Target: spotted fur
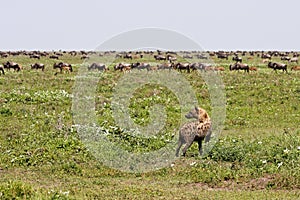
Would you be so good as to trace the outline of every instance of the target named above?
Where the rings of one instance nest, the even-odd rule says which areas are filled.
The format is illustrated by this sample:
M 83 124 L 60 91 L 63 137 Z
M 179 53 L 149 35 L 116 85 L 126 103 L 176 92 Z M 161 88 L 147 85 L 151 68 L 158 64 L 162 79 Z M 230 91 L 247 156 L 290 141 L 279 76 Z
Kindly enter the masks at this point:
M 203 152 L 202 149 L 202 142 L 205 138 L 205 142 L 208 142 L 210 138 L 211 132 L 211 122 L 210 118 L 208 114 L 204 109 L 197 107 L 196 107 L 190 111 L 185 117 L 189 119 L 191 118 L 195 118 L 197 120 L 189 122 L 188 122 L 183 125 L 180 129 L 179 133 L 179 137 L 178 146 L 176 150 L 176 156 L 179 156 L 179 152 L 182 145 L 185 144 L 185 145 L 182 151 L 183 155 L 184 156 L 185 156 L 187 149 L 191 146 L 193 142 L 198 142 L 199 155 L 200 154 L 201 156 Z

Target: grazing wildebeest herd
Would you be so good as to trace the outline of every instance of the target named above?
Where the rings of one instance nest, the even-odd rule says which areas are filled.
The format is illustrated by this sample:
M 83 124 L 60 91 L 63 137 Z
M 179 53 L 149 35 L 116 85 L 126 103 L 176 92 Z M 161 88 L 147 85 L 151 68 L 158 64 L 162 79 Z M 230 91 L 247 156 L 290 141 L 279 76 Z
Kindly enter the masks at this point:
M 239 73 L 246 77 L 251 76 L 259 73 L 274 74 L 274 76 L 285 76 L 292 73 L 297 74 L 300 69 L 298 65 L 298 58 L 299 54 L 296 52 L 288 52 L 270 51 L 266 52 L 258 51 L 234 51 L 220 51 L 216 52 L 212 51 L 203 52 L 197 51 L 169 51 L 165 52 L 158 50 L 156 51 L 118 52 L 112 51 L 99 52 L 95 51 L 75 51 L 43 52 L 39 51 L 29 52 L 25 51 L 11 52 L 0 52 L 1 61 L 0 68 L 0 79 L 4 79 L 11 74 L 15 74 L 22 73 L 25 69 L 30 73 L 34 73 L 38 75 L 41 73 L 63 76 L 68 76 L 78 70 L 79 66 L 86 70 L 87 73 L 129 73 L 133 70 L 143 70 L 152 73 L 158 73 L 163 70 L 168 71 L 174 70 L 180 73 L 184 73 L 188 75 L 197 71 L 204 73 L 216 73 L 233 75 Z M 186 144 L 181 153 L 185 156 L 187 150 L 193 142 L 198 142 L 199 148 L 199 154 L 202 154 L 202 144 L 204 140 L 208 143 L 211 132 L 211 121 L 207 112 L 203 108 L 196 107 L 185 116 L 190 119 L 193 118 L 197 120 L 186 123 L 180 128 L 178 146 L 176 150 L 176 156 L 178 156 L 182 145 Z M 106 60 L 112 60 L 114 62 L 105 63 Z M 111 59 L 106 59 L 107 55 Z
M 113 71 L 129 72 L 132 70 L 145 70 L 149 71 L 170 70 L 177 70 L 180 72 L 185 72 L 190 73 L 197 70 L 204 71 L 214 71 L 218 72 L 229 71 L 243 71 L 247 73 L 254 71 L 266 70 L 271 69 L 275 72 L 279 70 L 285 73 L 299 71 L 300 66 L 297 66 L 298 62 L 298 52 L 264 51 L 168 51 L 164 52 L 159 50 L 154 51 L 131 51 L 125 52 L 107 51 L 103 52 L 91 51 L 53 51 L 49 52 L 43 51 L 17 51 L 13 52 L 9 51 L 0 51 L 0 55 L 2 62 L 0 66 L 0 72 L 2 75 L 7 74 L 4 72 L 12 70 L 18 72 L 23 71 L 29 65 L 20 64 L 14 61 L 14 57 L 21 56 L 26 56 L 33 61 L 29 66 L 32 70 L 46 71 L 52 59 L 53 70 L 57 70 L 53 75 L 72 73 L 75 66 L 86 64 L 88 71 L 99 71 L 106 72 L 112 67 Z M 114 64 L 108 64 L 104 62 L 88 62 L 90 57 L 96 57 L 102 58 L 109 55 L 115 59 Z M 76 63 L 68 63 L 70 58 L 75 58 L 76 56 L 79 58 Z M 209 57 L 215 64 L 207 62 Z M 48 63 L 42 63 L 48 58 Z M 38 63 L 33 60 L 40 60 Z

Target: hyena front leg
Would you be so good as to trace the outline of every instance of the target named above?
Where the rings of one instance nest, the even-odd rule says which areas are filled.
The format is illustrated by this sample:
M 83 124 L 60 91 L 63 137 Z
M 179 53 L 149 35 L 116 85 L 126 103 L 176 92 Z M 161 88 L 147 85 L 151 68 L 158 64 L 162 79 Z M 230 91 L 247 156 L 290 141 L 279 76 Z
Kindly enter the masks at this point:
M 203 153 L 202 144 L 203 139 L 199 139 L 201 140 L 198 140 L 198 146 L 200 157 Z

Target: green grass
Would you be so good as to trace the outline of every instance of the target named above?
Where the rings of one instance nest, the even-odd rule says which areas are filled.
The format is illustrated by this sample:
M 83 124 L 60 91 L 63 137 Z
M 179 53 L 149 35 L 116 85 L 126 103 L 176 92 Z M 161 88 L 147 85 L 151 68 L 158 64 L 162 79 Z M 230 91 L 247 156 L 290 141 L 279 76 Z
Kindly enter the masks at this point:
M 225 85 L 226 97 L 226 120 L 218 141 L 209 154 L 203 158 L 197 157 L 197 145 L 195 144 L 188 150 L 186 158 L 180 158 L 165 168 L 145 173 L 128 173 L 107 167 L 96 159 L 91 151 L 81 141 L 73 124 L 72 102 L 75 77 L 83 61 L 77 56 L 64 55 L 60 60 L 74 64 L 74 74 L 59 74 L 54 77 L 55 70 L 51 68 L 55 60 L 44 58 L 38 61 L 46 64 L 45 72 L 30 70 L 29 65 L 36 61 L 24 56 L 15 56 L 0 60 L 0 64 L 10 59 L 21 64 L 26 68 L 20 73 L 10 71 L 0 77 L 0 199 L 167 199 L 300 199 L 300 177 L 300 73 L 296 72 L 285 74 L 281 72 L 275 73 L 269 69 L 257 57 L 244 61 L 253 66 L 259 66 L 259 71 L 248 74 L 241 72 L 229 72 L 228 65 L 232 61 L 214 59 L 216 66 L 226 66 L 226 72 L 219 73 Z M 111 70 L 101 75 L 96 74 L 99 79 L 96 90 L 96 121 L 107 134 L 107 138 L 129 152 L 139 153 L 157 150 L 169 143 L 177 133 L 180 122 L 181 109 L 175 95 L 165 87 L 158 85 L 145 85 L 135 91 L 129 105 L 130 115 L 139 126 L 151 124 L 151 107 L 156 104 L 165 104 L 166 126 L 154 137 L 147 138 L 135 135 L 132 131 L 118 127 L 112 116 L 111 100 L 116 82 L 124 74 Z M 195 73 L 188 74 L 183 72 L 183 76 L 190 82 L 201 105 L 211 113 L 211 108 L 208 90 L 200 75 Z M 147 56 L 139 61 L 155 63 L 151 56 Z M 112 60 L 112 57 L 102 58 L 103 61 Z

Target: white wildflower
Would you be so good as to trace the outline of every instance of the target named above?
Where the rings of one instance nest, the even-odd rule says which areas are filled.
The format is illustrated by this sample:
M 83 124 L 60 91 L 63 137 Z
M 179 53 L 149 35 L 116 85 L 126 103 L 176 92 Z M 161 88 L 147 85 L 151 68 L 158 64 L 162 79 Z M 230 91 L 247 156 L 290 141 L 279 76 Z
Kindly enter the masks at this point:
M 299 147 L 298 145 L 297 150 L 300 150 L 300 146 Z
M 278 168 L 282 166 L 283 164 L 283 162 L 279 162 L 281 163 L 278 163 Z
M 66 196 L 70 195 L 69 194 L 69 191 L 64 191 L 66 192 L 62 192 L 60 193 Z
M 194 162 L 190 163 L 190 166 L 194 166 L 196 163 L 197 162 Z
M 258 144 L 262 144 L 262 141 L 259 141 Z
M 287 153 L 291 150 L 286 149 L 285 148 L 284 153 Z
M 262 160 L 262 163 L 265 164 L 267 163 L 267 160 Z

